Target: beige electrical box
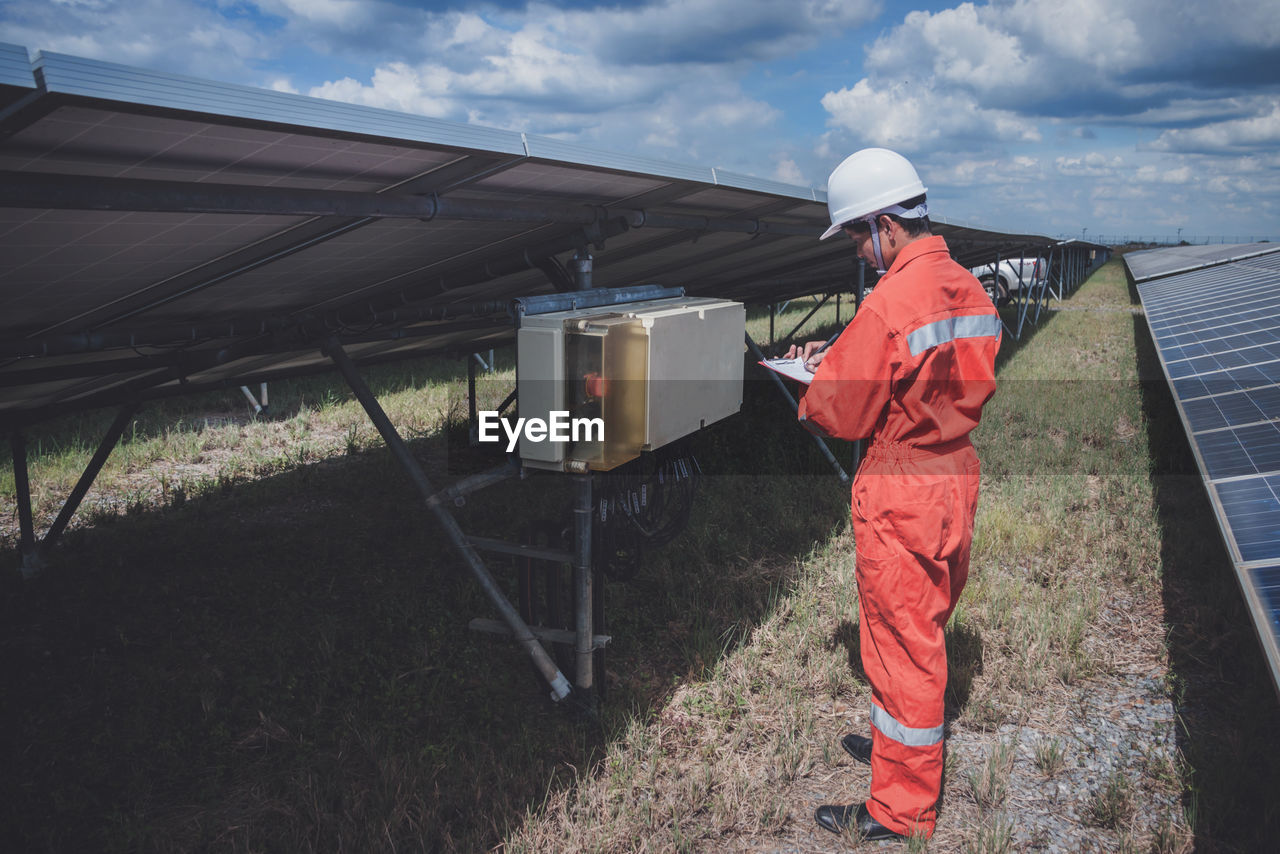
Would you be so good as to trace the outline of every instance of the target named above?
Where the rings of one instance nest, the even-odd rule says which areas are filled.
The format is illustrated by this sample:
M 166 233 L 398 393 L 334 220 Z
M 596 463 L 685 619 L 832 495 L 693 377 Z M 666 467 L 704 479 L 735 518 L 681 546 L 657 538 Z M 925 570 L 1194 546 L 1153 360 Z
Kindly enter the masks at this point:
M 519 453 L 526 466 L 562 470 L 609 470 L 638 456 L 642 451 L 656 449 L 738 411 L 742 401 L 745 308 L 741 303 L 711 298 L 672 298 L 524 317 L 517 338 L 517 370 Z

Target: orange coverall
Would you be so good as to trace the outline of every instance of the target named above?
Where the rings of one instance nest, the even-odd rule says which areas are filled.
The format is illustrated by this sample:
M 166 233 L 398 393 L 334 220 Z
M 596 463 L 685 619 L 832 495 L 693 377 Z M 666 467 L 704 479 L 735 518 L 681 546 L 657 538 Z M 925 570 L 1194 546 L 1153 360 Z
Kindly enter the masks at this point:
M 820 364 L 800 404 L 799 417 L 819 433 L 850 440 L 874 436 L 852 487 L 852 520 L 855 538 L 862 663 L 872 688 L 872 782 L 866 805 L 872 817 L 895 832 L 933 834 L 943 769 L 944 699 L 947 671 L 943 629 L 966 582 L 978 491 L 979 463 L 968 436 L 995 389 L 994 364 L 1002 327 L 991 301 L 975 277 L 951 259 L 942 236 L 928 236 L 905 245 Z

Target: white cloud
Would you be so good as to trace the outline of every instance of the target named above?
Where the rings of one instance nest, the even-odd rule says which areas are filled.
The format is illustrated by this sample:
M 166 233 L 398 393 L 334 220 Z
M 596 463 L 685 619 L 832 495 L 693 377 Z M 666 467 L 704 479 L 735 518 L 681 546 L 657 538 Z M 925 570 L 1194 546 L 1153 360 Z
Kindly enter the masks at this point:
M 266 11 L 292 18 L 325 25 L 348 28 L 359 25 L 369 19 L 370 13 L 383 4 L 364 0 L 260 0 L 255 4 Z
M 545 7 L 530 6 L 529 19 L 553 21 L 567 34 L 576 32 L 582 44 L 597 55 L 606 56 L 619 65 L 655 65 L 671 63 L 735 62 L 748 59 L 761 60 L 790 55 L 811 46 L 821 38 L 870 21 L 879 15 L 881 4 L 876 0 L 793 0 L 784 4 L 773 0 L 662 0 L 637 6 L 622 4 L 583 11 L 555 13 Z
M 1272 102 L 1270 110 L 1250 117 L 1212 123 L 1198 127 L 1165 130 L 1150 146 L 1153 150 L 1188 152 L 1213 152 L 1224 153 L 1253 150 L 1275 149 L 1280 143 L 1280 103 Z
M 1133 173 L 1132 179 L 1138 183 L 1183 185 L 1192 183 L 1195 178 L 1195 171 L 1188 165 L 1184 164 L 1176 167 L 1160 166 L 1148 164 L 1140 167 Z
M 6 0 L 1 6 L 2 41 L 24 45 L 31 49 L 65 53 L 118 63 L 164 69 L 200 76 L 246 80 L 248 63 L 266 56 L 273 47 L 247 24 L 225 18 L 207 5 L 189 0 L 62 0 L 52 3 L 47 0 Z
M 815 145 L 817 156 L 832 164 L 854 146 L 876 144 L 901 149 L 928 170 L 930 190 L 949 202 L 948 213 L 1001 227 L 1020 229 L 1022 222 L 999 222 L 1013 211 L 1044 211 L 1043 221 L 1114 228 L 1137 217 L 1163 222 L 1192 210 L 1219 223 L 1238 215 L 1226 209 L 1247 192 L 1263 211 L 1280 199 L 1280 91 L 1274 69 L 1280 66 L 1280 18 L 1272 3 L 1250 0 L 1172 6 L 1163 0 L 990 0 L 906 13 L 866 47 L 863 68 L 841 87 L 831 86 L 822 101 L 830 129 Z M 1227 163 L 1229 154 L 1248 154 L 1255 160 L 1246 166 Z M 1048 125 L 1060 129 L 1046 141 L 1039 131 Z
M 1157 17 L 1145 2 L 1129 0 L 1017 0 L 1008 7 L 988 7 L 989 16 L 1013 32 L 1017 41 L 1051 60 L 1065 60 L 1103 71 L 1124 71 L 1140 66 L 1145 60 L 1146 35 L 1152 26 L 1159 26 Z M 1168 20 L 1168 9 L 1161 11 L 1158 18 Z
M 784 183 L 799 185 L 806 184 L 804 176 L 796 162 L 791 157 L 782 156 L 776 161 L 773 179 Z
M 348 76 L 311 87 L 311 95 L 578 140 L 597 146 L 630 150 L 645 146 L 664 149 L 663 156 L 694 161 L 707 154 L 741 156 L 743 139 L 766 138 L 758 132 L 776 122 L 782 112 L 769 103 L 744 92 L 739 80 L 747 65 L 736 60 L 656 63 L 642 70 L 617 65 L 613 55 L 587 49 L 623 23 L 634 38 L 645 39 L 654 9 L 629 12 L 612 7 L 592 13 L 534 7 L 527 16 L 512 15 L 488 20 L 471 13 L 449 13 L 433 18 L 433 35 L 443 52 L 426 53 L 421 60 L 382 62 L 365 82 Z M 724 6 L 725 0 L 702 0 L 691 5 L 667 4 L 658 9 L 676 17 L 697 12 L 709 15 Z M 760 20 L 779 15 L 776 3 L 747 3 L 738 17 L 755 15 Z M 813 35 L 818 25 L 791 12 L 793 33 Z M 829 4 L 841 21 L 850 18 L 849 10 Z M 809 2 L 811 14 L 820 18 L 825 4 Z
M 864 78 L 851 87 L 827 93 L 820 102 L 830 115 L 830 124 L 845 129 L 862 141 L 909 152 L 933 147 L 945 140 L 958 137 L 970 140 L 1038 141 L 1041 134 L 1034 123 L 1009 111 L 981 108 L 976 100 L 962 92 L 941 90 L 929 85 L 891 84 Z
M 1039 181 L 1043 179 L 1041 162 L 1037 158 L 1021 155 L 1010 158 L 962 159 L 948 165 L 939 165 L 929 169 L 929 179 L 931 183 L 954 187 L 977 186 L 990 186 L 998 184 L 1016 183 L 1021 184 L 1031 181 Z
M 872 75 L 895 79 L 926 75 L 938 85 L 971 93 L 983 106 L 1025 109 L 1051 102 L 1055 110 L 1085 113 L 1102 106 L 1109 115 L 1121 115 L 1163 106 L 1191 86 L 1229 86 L 1231 80 L 1257 76 L 1257 68 L 1280 61 L 1280 17 L 1264 3 L 1233 0 L 1225 4 L 1184 4 L 1173 10 L 1164 0 L 1015 0 L 978 5 L 967 3 L 935 12 L 912 12 L 868 48 L 866 68 Z
M 1078 157 L 1066 156 L 1055 158 L 1055 169 L 1059 174 L 1069 177 L 1112 177 L 1124 166 L 1123 160 L 1118 156 L 1109 157 L 1097 152 L 1092 152 Z
M 1032 60 L 1026 55 L 1017 37 L 991 26 L 980 19 L 978 10 L 969 2 L 956 8 L 935 13 L 910 12 L 899 27 L 876 41 L 868 51 L 865 68 L 888 79 L 929 77 L 943 83 L 963 86 L 974 91 L 988 91 L 1015 85 L 1035 73 Z

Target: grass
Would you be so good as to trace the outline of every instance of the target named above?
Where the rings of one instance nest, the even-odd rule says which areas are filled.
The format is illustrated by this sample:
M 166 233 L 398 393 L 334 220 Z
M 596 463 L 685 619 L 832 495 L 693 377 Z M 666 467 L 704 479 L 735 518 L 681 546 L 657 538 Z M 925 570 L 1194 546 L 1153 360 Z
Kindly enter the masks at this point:
M 237 393 L 172 403 L 141 413 L 45 573 L 29 583 L 3 578 L 3 666 L 10 675 L 0 714 L 8 738 L 1 825 L 9 850 L 570 851 L 702 851 L 752 847 L 829 850 L 811 823 L 813 798 L 860 798 L 864 783 L 835 744 L 841 732 L 866 726 L 868 688 L 859 669 L 848 494 L 779 404 L 767 379 L 747 382 L 743 414 L 700 433 L 696 450 L 708 476 L 688 529 L 671 547 L 650 553 L 634 581 L 607 586 L 607 699 L 599 727 L 583 727 L 552 705 L 517 648 L 467 631 L 466 620 L 491 611 L 458 560 L 441 550 L 435 529 L 354 402 L 321 379 L 271 390 L 276 419 L 247 420 Z M 948 774 L 938 834 L 910 850 L 1010 851 L 1016 847 L 1017 809 L 1043 786 L 1071 780 L 1077 757 L 1059 716 L 1137 673 L 1156 672 L 1180 712 L 1180 757 L 1135 749 L 1123 815 L 1088 829 L 1105 849 L 1242 851 L 1278 828 L 1258 794 L 1277 791 L 1275 761 L 1237 769 L 1243 755 L 1277 756 L 1256 643 L 1232 618 L 1233 581 L 1204 535 L 1197 504 L 1161 407 L 1123 276 L 1111 265 L 1068 301 L 1100 311 L 1052 312 L 1031 335 L 1001 351 L 1000 388 L 975 436 L 985 465 L 971 583 L 949 629 Z M 458 422 L 466 371 L 458 362 L 423 362 L 370 373 L 370 383 L 432 477 L 443 483 L 474 465 Z M 39 520 L 47 525 L 105 424 L 96 416 L 58 422 L 30 440 Z M 524 525 L 555 524 L 566 499 L 545 476 L 476 495 L 457 511 L 468 532 L 511 536 Z M 483 400 L 497 402 L 513 381 L 509 360 L 499 351 L 499 370 L 481 381 Z M 827 338 L 836 318 L 828 306 L 803 338 Z M 808 310 L 797 300 L 774 326 L 781 335 Z M 767 344 L 768 315 L 751 312 L 751 335 Z

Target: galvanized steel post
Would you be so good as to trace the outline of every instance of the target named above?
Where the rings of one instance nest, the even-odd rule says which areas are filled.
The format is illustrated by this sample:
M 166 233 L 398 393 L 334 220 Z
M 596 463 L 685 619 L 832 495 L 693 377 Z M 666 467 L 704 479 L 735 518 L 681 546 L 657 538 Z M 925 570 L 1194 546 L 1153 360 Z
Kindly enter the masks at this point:
M 572 260 L 572 271 L 575 289 L 579 291 L 588 290 L 593 287 L 593 257 L 585 250 L 578 250 Z
M 592 513 L 594 508 L 592 474 L 574 475 L 574 505 L 573 510 L 575 545 L 574 554 L 575 598 L 575 688 L 583 692 L 583 700 L 593 706 L 593 663 L 594 637 L 592 605 L 593 599 Z
M 137 404 L 131 403 L 121 407 L 94 455 L 51 526 L 39 544 L 39 554 L 46 553 L 63 531 L 96 478 L 110 454 L 117 444 L 130 420 L 137 409 Z
M 20 430 L 15 430 L 10 434 L 10 439 L 20 527 L 20 548 L 22 559 L 21 571 L 24 578 L 29 578 L 37 573 L 37 559 L 27 460 L 25 436 Z

